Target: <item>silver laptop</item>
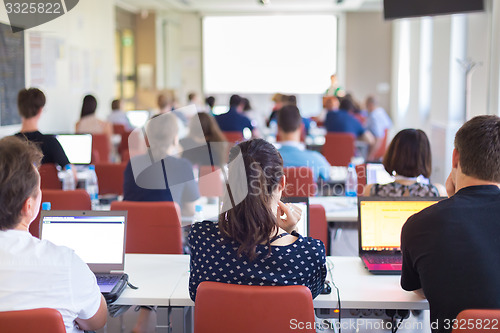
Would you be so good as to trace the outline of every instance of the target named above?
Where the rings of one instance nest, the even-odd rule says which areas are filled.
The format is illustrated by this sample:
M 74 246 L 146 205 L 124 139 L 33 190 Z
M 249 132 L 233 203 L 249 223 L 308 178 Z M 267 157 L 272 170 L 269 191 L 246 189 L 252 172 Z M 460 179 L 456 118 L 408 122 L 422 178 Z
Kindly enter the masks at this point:
M 55 136 L 61 145 L 70 163 L 74 165 L 87 165 L 91 163 L 92 151 L 92 134 L 60 134 Z
M 116 291 L 116 286 L 123 282 L 124 261 L 125 247 L 126 223 L 127 211 L 53 211 L 41 211 L 40 224 L 40 238 L 58 245 L 66 246 L 73 249 L 82 260 L 87 263 L 92 272 L 96 275 L 97 281 L 101 291 L 105 296 Z
M 298 232 L 301 236 L 305 237 L 309 237 L 309 197 L 282 197 L 282 202 L 287 203 L 291 203 L 299 207 L 302 211 L 302 215 L 301 219 L 297 223 Z

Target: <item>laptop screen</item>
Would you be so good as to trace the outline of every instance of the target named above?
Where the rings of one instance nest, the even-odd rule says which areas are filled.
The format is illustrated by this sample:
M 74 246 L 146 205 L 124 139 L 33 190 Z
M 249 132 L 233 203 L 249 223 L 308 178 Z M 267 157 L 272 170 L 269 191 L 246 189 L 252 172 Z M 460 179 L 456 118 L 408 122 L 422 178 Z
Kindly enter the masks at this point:
M 302 210 L 302 215 L 300 219 L 297 224 L 298 232 L 301 236 L 305 237 L 309 237 L 309 198 L 305 197 L 283 197 L 282 200 L 285 203 L 292 203 L 297 206 Z
M 360 227 L 359 225 L 360 250 L 367 251 L 400 251 L 400 242 L 401 230 L 404 224 L 410 216 L 432 205 L 442 198 L 426 198 L 426 200 L 420 200 L 413 198 L 383 198 L 379 199 L 367 198 L 359 198 L 359 213 Z
M 389 174 L 385 169 L 383 164 L 379 163 L 367 163 L 366 166 L 366 178 L 367 184 L 385 184 L 390 183 L 394 181 L 394 177 Z
M 55 244 L 65 246 L 72 248 L 81 259 L 86 262 L 94 273 L 108 273 L 112 270 L 123 270 L 124 261 L 126 212 L 116 211 L 41 211 L 41 239 L 50 241 Z
M 58 140 L 62 147 L 68 159 L 71 164 L 91 164 L 92 144 L 92 134 L 61 134 L 56 136 L 57 141 Z
M 140 128 L 144 126 L 149 119 L 150 115 L 149 111 L 145 110 L 132 110 L 126 112 L 126 115 L 131 125 L 136 128 Z

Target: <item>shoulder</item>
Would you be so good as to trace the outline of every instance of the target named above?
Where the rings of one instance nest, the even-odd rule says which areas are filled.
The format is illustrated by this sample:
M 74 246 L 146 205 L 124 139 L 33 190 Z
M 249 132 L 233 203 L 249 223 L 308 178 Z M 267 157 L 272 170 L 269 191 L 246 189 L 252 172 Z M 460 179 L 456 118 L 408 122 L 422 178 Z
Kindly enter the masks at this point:
M 299 236 L 295 243 L 292 244 L 292 246 L 299 249 L 299 250 L 303 250 L 306 253 L 312 253 L 318 256 L 322 257 L 326 257 L 325 247 L 323 242 L 321 240 L 315 239 L 311 237 L 304 237 L 299 235 Z
M 409 217 L 407 221 L 403 227 L 402 233 L 407 234 L 414 234 L 413 230 L 430 225 L 435 225 L 437 220 L 441 220 L 449 215 L 450 204 L 452 204 L 453 199 L 444 199 L 432 205 L 413 215 Z
M 203 221 L 201 222 L 197 222 L 191 225 L 191 229 L 188 237 L 192 245 L 191 241 L 194 241 L 196 244 L 196 240 L 205 239 L 209 239 L 214 237 L 220 235 L 218 228 L 218 223 L 209 221 Z

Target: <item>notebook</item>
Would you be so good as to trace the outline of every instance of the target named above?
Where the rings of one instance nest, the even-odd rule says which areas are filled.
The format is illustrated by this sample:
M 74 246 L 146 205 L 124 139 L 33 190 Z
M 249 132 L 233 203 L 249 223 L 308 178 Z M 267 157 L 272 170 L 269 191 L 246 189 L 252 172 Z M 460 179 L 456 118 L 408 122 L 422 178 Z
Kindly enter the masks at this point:
M 309 237 L 309 197 L 282 197 L 281 201 L 284 203 L 292 203 L 297 206 L 302 210 L 302 218 L 298 221 L 297 226 L 298 227 L 297 231 L 301 236 L 305 237 Z
M 86 262 L 91 270 L 96 276 L 99 287 L 106 300 L 116 300 L 126 284 L 128 279 L 127 275 L 123 273 L 124 267 L 126 224 L 127 211 L 59 211 L 41 211 L 40 224 L 40 238 L 56 244 L 72 248 L 81 259 Z
M 365 266 L 371 273 L 378 274 L 400 274 L 402 265 L 402 260 L 400 244 L 401 229 L 409 217 L 443 199 L 442 197 L 428 198 L 403 197 L 399 198 L 369 197 L 359 197 L 358 204 L 358 224 L 359 246 L 359 254 Z
M 92 151 L 92 134 L 60 134 L 55 136 L 61 145 L 70 163 L 74 165 L 87 165 L 91 163 Z

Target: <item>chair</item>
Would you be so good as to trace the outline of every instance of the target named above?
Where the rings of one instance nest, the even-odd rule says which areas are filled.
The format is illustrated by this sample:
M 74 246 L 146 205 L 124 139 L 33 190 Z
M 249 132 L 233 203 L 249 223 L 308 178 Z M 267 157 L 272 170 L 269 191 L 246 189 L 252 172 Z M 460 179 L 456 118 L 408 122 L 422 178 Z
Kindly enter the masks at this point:
M 199 187 L 200 195 L 206 197 L 222 197 L 224 188 L 224 183 L 222 179 L 222 173 L 220 167 L 206 166 L 199 166 L 199 172 L 198 185 Z
M 62 316 L 58 310 L 50 308 L 39 308 L 34 309 L 0 312 L 0 331 L 3 333 L 66 333 L 65 325 Z
M 384 137 L 380 146 L 376 152 L 375 153 L 373 157 L 374 160 L 380 160 L 385 154 L 387 148 L 388 130 L 387 128 L 385 131 Z
M 463 332 L 474 333 L 484 333 L 489 332 L 498 331 L 500 326 L 500 309 L 468 309 L 460 312 L 456 319 L 456 325 L 457 326 L 453 327 L 452 333 L 459 333 Z M 454 324 L 451 321 L 450 324 Z
M 223 132 L 223 133 L 226 138 L 227 142 L 234 143 L 238 143 L 244 141 L 245 139 L 242 132 L 234 131 L 230 132 Z
M 365 187 L 366 187 L 367 183 L 366 164 L 359 164 L 361 165 L 356 165 L 355 168 L 357 176 L 357 195 L 359 196 L 363 196 Z
M 126 131 L 122 133 L 121 134 L 121 140 L 120 144 L 118 148 L 118 153 L 120 154 L 121 160 L 122 162 L 126 162 L 130 159 L 129 144 L 129 137 L 132 132 L 130 131 Z
M 338 166 L 348 166 L 351 160 L 355 153 L 355 138 L 353 134 L 349 133 L 338 133 L 330 132 L 325 135 L 325 143 L 322 149 L 322 153 L 331 165 Z
M 329 249 L 328 240 L 328 222 L 327 222 L 325 209 L 322 205 L 318 204 L 311 204 L 309 207 L 309 221 L 310 219 L 309 228 L 309 236 L 313 238 L 321 240 L 325 246 L 326 249 Z
M 125 128 L 125 125 L 121 124 L 113 124 L 113 134 L 118 134 L 122 135 L 127 132 Z
M 110 155 L 111 145 L 109 136 L 106 134 L 92 134 L 92 163 L 103 162 L 110 162 Z
M 237 285 L 214 282 L 203 282 L 198 286 L 195 304 L 194 323 L 194 333 L 228 333 L 232 332 L 245 333 L 265 332 L 286 333 L 291 332 L 291 318 L 303 323 L 312 323 L 312 329 L 301 329 L 300 332 L 314 333 L 314 311 L 311 293 L 306 286 L 259 286 Z
M 285 189 L 283 192 L 283 196 L 288 197 L 306 197 L 315 196 L 317 189 L 317 185 L 314 180 L 314 177 L 312 169 L 305 167 L 283 167 L 284 174 L 286 178 L 286 184 Z
M 92 210 L 91 203 L 89 194 L 83 189 L 79 189 L 67 191 L 59 190 L 45 190 L 45 188 L 42 192 L 42 198 L 41 202 L 51 202 L 51 210 Z M 35 237 L 39 237 L 40 213 L 32 222 L 29 228 L 30 233 Z
M 127 163 L 115 163 L 102 162 L 98 163 L 95 163 L 95 170 L 97 175 L 99 191 L 99 194 L 115 194 L 119 195 L 123 194 L 124 173 Z
M 182 254 L 181 220 L 179 206 L 173 202 L 143 202 L 121 201 L 115 201 L 111 203 L 111 210 L 123 210 L 128 211 L 127 219 L 126 238 L 126 253 L 165 254 Z
M 41 179 L 41 186 L 40 184 L 41 189 L 47 189 L 58 190 L 62 189 L 62 183 L 59 179 L 57 169 L 55 164 L 49 163 L 47 164 L 43 164 L 39 167 L 39 171 Z

